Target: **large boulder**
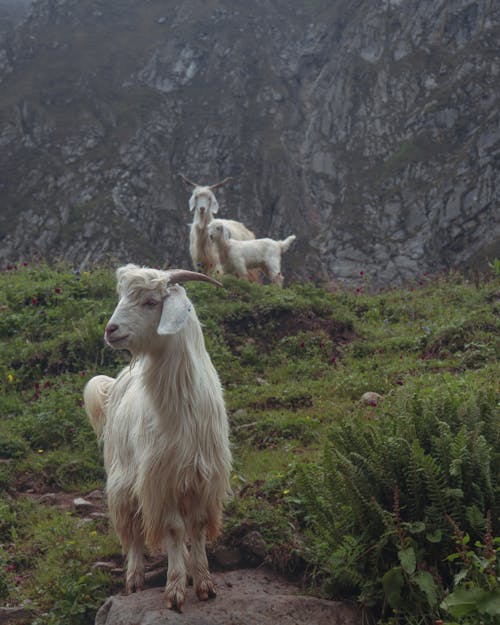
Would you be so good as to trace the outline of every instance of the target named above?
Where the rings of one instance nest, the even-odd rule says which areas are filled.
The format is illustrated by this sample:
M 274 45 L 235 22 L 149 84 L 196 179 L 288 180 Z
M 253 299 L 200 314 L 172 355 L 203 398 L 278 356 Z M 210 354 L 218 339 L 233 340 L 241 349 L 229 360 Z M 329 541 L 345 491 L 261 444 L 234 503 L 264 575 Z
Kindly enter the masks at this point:
M 261 568 L 256 570 L 246 569 L 213 574 L 217 587 L 217 598 L 206 602 L 199 602 L 192 587 L 188 588 L 185 606 L 182 614 L 167 609 L 163 599 L 163 588 L 155 588 L 127 596 L 116 595 L 108 598 L 96 616 L 95 625 L 198 625 L 277 625 L 304 625 L 361 625 L 361 614 L 359 610 L 349 605 L 301 594 L 298 587 L 284 580 L 274 573 Z

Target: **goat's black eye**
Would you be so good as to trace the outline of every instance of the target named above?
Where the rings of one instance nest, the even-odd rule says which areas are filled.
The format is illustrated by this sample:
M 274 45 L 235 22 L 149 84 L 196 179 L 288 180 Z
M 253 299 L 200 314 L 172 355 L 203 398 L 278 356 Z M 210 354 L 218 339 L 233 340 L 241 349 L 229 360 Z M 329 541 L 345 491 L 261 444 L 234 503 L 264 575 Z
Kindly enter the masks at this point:
M 143 302 L 143 306 L 150 308 L 153 308 L 159 304 L 160 303 L 156 300 L 150 299 Z

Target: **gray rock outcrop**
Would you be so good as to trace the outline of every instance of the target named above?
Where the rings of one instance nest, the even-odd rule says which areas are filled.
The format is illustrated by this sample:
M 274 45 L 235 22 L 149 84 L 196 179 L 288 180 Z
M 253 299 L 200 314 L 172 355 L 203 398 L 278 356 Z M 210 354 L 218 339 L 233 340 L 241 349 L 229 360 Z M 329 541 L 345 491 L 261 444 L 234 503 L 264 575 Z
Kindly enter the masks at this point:
M 7 32 L 21 22 L 26 15 L 28 14 L 30 6 L 33 0 L 0 0 L 0 37 L 3 32 Z
M 298 594 L 298 589 L 269 571 L 245 569 L 241 570 L 214 574 L 218 593 L 216 598 L 207 602 L 198 601 L 192 588 L 188 589 L 184 610 L 182 614 L 166 609 L 163 598 L 163 588 L 155 588 L 131 595 L 110 597 L 97 613 L 95 625 L 194 625 L 277 625 L 304 625 L 361 625 L 361 614 L 357 609 L 341 603 Z

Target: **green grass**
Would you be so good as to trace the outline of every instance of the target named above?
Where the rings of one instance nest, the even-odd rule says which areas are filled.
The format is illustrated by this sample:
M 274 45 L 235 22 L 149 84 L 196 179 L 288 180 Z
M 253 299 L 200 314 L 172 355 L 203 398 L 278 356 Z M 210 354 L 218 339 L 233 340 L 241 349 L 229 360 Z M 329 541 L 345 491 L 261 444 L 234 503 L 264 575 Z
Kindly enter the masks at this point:
M 329 535 L 321 545 L 310 538 L 314 515 L 300 486 L 303 473 L 320 476 L 325 469 L 325 449 L 329 449 L 339 429 L 352 422 L 380 433 L 396 423 L 406 396 L 429 397 L 445 383 L 455 399 L 487 390 L 498 398 L 500 281 L 492 275 L 473 285 L 457 273 L 434 278 L 424 277 L 407 287 L 371 293 L 369 283 L 360 291 L 346 289 L 333 293 L 312 283 L 295 283 L 284 289 L 257 285 L 226 277 L 223 290 L 193 283 L 187 287 L 203 325 L 208 349 L 223 382 L 230 421 L 234 458 L 233 485 L 234 497 L 227 508 L 223 540 L 237 541 L 243 528 L 256 527 L 266 540 L 269 563 L 287 574 L 297 569 L 324 594 L 364 600 L 331 580 L 331 561 L 350 545 L 347 537 Z M 116 302 L 113 270 L 105 267 L 77 275 L 64 265 L 40 265 L 6 270 L 0 277 L 0 598 L 7 606 L 29 602 L 38 625 L 66 623 L 90 623 L 105 594 L 112 592 L 117 582 L 91 566 L 100 559 L 119 558 L 119 546 L 106 521 L 99 519 L 83 525 L 79 517 L 65 509 L 36 502 L 37 494 L 50 493 L 85 494 L 104 485 L 101 453 L 82 407 L 82 390 L 87 380 L 96 373 L 115 374 L 127 361 L 126 356 L 103 347 L 102 333 Z M 369 390 L 384 396 L 378 406 L 365 405 L 360 397 Z M 491 476 L 498 494 L 498 461 Z M 383 567 L 375 569 L 380 581 L 384 574 Z M 492 519 L 494 530 L 498 532 L 498 518 Z

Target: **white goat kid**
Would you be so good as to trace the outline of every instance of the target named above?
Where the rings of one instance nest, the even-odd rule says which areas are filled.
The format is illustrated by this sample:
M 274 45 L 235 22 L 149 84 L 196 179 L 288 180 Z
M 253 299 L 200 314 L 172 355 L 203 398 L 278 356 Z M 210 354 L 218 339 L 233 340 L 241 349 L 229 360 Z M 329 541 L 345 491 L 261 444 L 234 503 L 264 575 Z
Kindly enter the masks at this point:
M 194 213 L 193 221 L 190 227 L 190 254 L 193 265 L 196 270 L 208 274 L 222 274 L 222 267 L 219 261 L 217 250 L 209 239 L 207 231 L 208 226 L 214 219 L 219 210 L 219 205 L 213 190 L 226 184 L 232 178 L 226 178 L 222 181 L 209 186 L 201 186 L 187 179 L 181 174 L 182 179 L 189 185 L 194 187 L 189 202 L 190 211 Z M 240 240 L 248 240 L 255 239 L 255 234 L 240 222 L 228 219 L 218 219 L 217 221 L 224 224 L 230 232 L 233 239 Z
M 168 570 L 165 597 L 167 606 L 181 611 L 184 604 L 187 572 L 192 575 L 197 595 L 201 601 L 215 596 L 215 588 L 210 576 L 205 548 L 207 538 L 215 538 L 220 528 L 223 504 L 230 491 L 231 456 L 226 412 L 219 378 L 206 350 L 201 327 L 193 306 L 178 281 L 199 280 L 220 284 L 208 276 L 194 272 L 181 270 L 163 271 L 129 265 L 117 269 L 118 304 L 105 329 L 105 341 L 113 348 L 130 350 L 133 360 L 116 379 L 102 375 L 91 378 L 84 390 L 85 406 L 95 431 L 103 440 L 109 512 L 127 558 L 126 591 L 131 592 L 144 586 L 144 543 L 155 549 L 167 546 Z M 190 552 L 185 546 L 189 536 Z
M 283 282 L 283 277 L 281 273 L 281 256 L 290 246 L 297 237 L 292 235 L 279 242 L 269 238 L 256 239 L 251 241 L 239 241 L 231 238 L 229 230 L 223 225 L 214 221 L 209 225 L 208 230 L 209 237 L 214 243 L 217 248 L 221 264 L 225 273 L 230 273 L 239 277 L 248 278 L 249 269 L 261 269 L 272 282 L 281 286 Z

